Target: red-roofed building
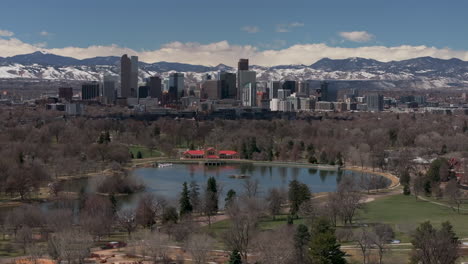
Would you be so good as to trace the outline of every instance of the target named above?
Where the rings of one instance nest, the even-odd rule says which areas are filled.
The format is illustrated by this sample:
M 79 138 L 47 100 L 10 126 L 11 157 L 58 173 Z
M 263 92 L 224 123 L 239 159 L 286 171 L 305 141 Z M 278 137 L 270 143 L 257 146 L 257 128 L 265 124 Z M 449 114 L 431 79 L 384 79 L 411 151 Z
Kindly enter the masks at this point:
M 184 152 L 183 151 L 182 158 L 185 159 L 239 159 L 239 153 L 235 151 L 229 150 L 224 150 L 218 151 L 214 148 L 210 147 L 205 150 L 188 150 Z

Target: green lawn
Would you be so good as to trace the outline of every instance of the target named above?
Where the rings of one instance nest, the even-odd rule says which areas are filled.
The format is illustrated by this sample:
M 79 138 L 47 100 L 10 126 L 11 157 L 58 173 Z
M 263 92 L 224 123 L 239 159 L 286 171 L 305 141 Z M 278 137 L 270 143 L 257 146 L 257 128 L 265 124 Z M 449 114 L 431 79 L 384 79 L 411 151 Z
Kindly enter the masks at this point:
M 262 218 L 259 223 L 259 227 L 262 231 L 274 229 L 286 224 L 287 222 L 287 215 L 277 215 L 274 221 L 271 217 L 266 218 Z M 208 231 L 214 235 L 214 236 L 218 237 L 229 228 L 230 222 L 229 218 L 212 224 Z M 304 223 L 304 219 L 295 219 L 294 222 L 295 225 L 299 224 Z
M 142 159 L 143 158 L 160 157 L 164 155 L 159 151 L 157 150 L 150 151 L 149 148 L 143 146 L 133 145 L 128 147 L 131 153 L 133 153 L 134 158 L 136 159 L 137 158 L 137 154 L 139 151 L 142 155 Z
M 431 223 L 438 225 L 445 221 L 450 221 L 454 227 L 457 234 L 460 238 L 464 238 L 468 237 L 468 213 L 458 214 L 451 209 L 420 200 L 416 200 L 413 196 L 396 195 L 382 198 L 367 204 L 365 209 L 360 212 L 357 220 L 363 223 L 384 223 L 391 224 L 399 236 L 401 240 L 408 242 L 408 234 L 413 230 L 421 223 L 425 221 L 431 221 Z

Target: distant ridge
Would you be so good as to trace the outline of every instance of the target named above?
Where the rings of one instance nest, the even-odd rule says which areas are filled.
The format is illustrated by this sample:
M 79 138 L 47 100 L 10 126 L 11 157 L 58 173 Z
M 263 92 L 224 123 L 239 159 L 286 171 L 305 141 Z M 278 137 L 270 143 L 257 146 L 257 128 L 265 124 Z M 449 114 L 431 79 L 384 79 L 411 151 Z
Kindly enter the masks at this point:
M 280 65 L 268 67 L 252 65 L 251 68 L 257 72 L 258 81 L 275 80 L 318 80 L 322 79 L 333 80 L 365 80 L 393 82 L 389 87 L 401 85 L 394 82 L 411 82 L 414 88 L 463 87 L 468 87 L 468 62 L 457 59 L 440 59 L 429 57 L 423 57 L 399 61 L 381 62 L 376 60 L 356 57 L 344 59 L 336 59 L 324 58 L 310 65 Z M 73 58 L 38 51 L 33 53 L 0 58 L 0 78 L 12 79 L 17 78 L 45 79 L 50 80 L 75 80 L 82 81 L 101 80 L 104 74 L 119 75 L 120 57 L 112 56 L 89 58 L 80 60 Z M 208 66 L 162 61 L 153 63 L 139 62 L 140 80 L 149 76 L 157 74 L 164 77 L 174 71 L 186 73 L 187 81 L 200 81 L 205 74 L 213 74 L 219 71 L 225 71 L 236 72 L 235 68 L 222 64 L 215 66 Z

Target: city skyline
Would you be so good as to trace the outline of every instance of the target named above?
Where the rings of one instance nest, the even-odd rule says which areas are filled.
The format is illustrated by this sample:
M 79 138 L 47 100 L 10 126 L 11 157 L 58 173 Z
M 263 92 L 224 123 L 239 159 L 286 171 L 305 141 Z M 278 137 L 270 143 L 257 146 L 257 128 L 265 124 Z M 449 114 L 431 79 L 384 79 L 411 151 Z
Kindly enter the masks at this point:
M 5 5 L 4 13 L 0 19 L 0 58 L 42 50 L 54 54 L 82 59 L 99 56 L 120 56 L 124 54 L 135 55 L 145 62 L 165 61 L 209 65 L 213 66 L 222 63 L 233 67 L 241 57 L 251 58 L 252 64 L 266 66 L 285 64 L 310 64 L 324 57 L 336 59 L 359 57 L 375 59 L 382 61 L 399 60 L 425 56 L 448 59 L 453 57 L 468 61 L 468 52 L 464 46 L 468 37 L 464 33 L 467 20 L 462 12 L 468 7 L 467 3 L 454 3 L 448 5 L 435 1 L 425 1 L 423 5 L 415 1 L 403 5 L 403 1 L 388 3 L 333 1 L 326 2 L 316 1 L 305 3 L 294 1 L 289 3 L 256 1 L 252 4 L 242 0 L 237 6 L 211 1 L 205 1 L 194 3 L 184 0 L 173 3 L 157 1 L 137 1 L 130 6 L 123 1 L 109 1 L 69 3 L 51 0 L 47 1 L 8 1 Z M 139 19 L 123 19 L 117 14 L 133 15 Z M 20 13 L 26 15 L 27 19 L 19 20 L 13 17 Z M 177 19 L 170 19 L 171 10 L 177 10 Z M 239 13 L 250 19 L 237 20 Z M 440 18 L 434 20 L 434 13 Z M 210 14 L 205 19 L 203 14 Z

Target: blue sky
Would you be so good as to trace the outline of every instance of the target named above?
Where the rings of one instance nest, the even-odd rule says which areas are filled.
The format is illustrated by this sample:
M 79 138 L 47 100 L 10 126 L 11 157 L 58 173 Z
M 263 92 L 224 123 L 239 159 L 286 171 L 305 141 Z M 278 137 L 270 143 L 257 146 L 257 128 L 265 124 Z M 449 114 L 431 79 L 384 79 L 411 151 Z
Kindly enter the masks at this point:
M 0 34 L 4 40 L 13 38 L 21 42 L 45 49 L 57 50 L 67 47 L 86 48 L 90 46 L 111 46 L 130 49 L 137 52 L 158 50 L 168 44 L 176 42 L 185 43 L 194 42 L 204 45 L 225 41 L 231 46 L 254 46 L 257 52 L 268 50 L 283 50 L 295 45 L 322 44 L 328 47 L 353 48 L 378 46 L 391 47 L 398 47 L 403 45 L 428 47 L 438 49 L 447 49 L 461 52 L 467 49 L 468 37 L 468 1 L 398 0 L 387 1 L 371 0 L 351 0 L 305 1 L 287 0 L 254 1 L 238 0 L 234 1 L 216 0 L 174 0 L 170 1 L 148 0 L 123 1 L 119 0 L 82 0 L 78 1 L 52 0 L 2 0 L 0 4 Z M 8 56 L 22 51 L 10 48 L 5 51 L 0 50 L 0 56 Z M 458 57 L 467 55 L 463 52 L 462 55 L 452 54 Z M 90 51 L 89 55 L 96 55 Z

